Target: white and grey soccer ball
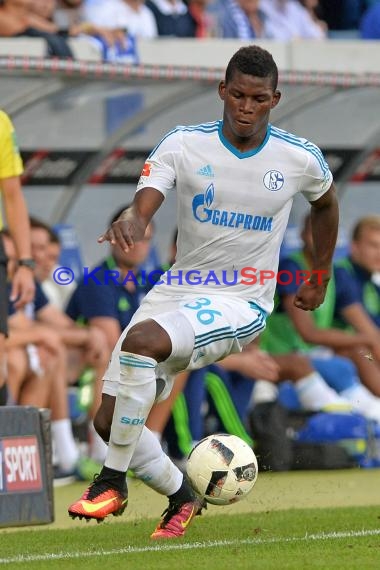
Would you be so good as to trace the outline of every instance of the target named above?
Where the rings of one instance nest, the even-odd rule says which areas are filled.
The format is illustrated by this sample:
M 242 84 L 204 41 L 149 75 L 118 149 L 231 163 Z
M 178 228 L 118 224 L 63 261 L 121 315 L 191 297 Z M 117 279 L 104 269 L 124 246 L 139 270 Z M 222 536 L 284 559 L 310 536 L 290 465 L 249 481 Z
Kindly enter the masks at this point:
M 242 500 L 253 488 L 256 482 L 258 474 L 258 466 L 256 457 L 250 446 L 240 438 L 234 435 L 224 434 L 214 434 L 203 439 L 193 448 L 188 457 L 186 469 L 188 477 L 195 491 L 208 502 L 217 505 L 227 505 Z

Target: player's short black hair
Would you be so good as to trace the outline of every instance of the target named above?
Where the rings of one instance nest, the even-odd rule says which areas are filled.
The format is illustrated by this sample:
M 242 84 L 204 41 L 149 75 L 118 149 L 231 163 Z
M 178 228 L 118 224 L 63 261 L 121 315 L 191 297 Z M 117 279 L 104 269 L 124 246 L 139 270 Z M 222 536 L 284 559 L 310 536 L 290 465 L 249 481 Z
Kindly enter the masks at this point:
M 227 66 L 225 74 L 225 83 L 227 84 L 232 78 L 235 72 L 238 71 L 244 74 L 251 75 L 257 77 L 271 77 L 272 81 L 273 91 L 277 90 L 278 80 L 278 68 L 271 54 L 266 50 L 256 45 L 250 45 L 239 49 L 231 58 Z

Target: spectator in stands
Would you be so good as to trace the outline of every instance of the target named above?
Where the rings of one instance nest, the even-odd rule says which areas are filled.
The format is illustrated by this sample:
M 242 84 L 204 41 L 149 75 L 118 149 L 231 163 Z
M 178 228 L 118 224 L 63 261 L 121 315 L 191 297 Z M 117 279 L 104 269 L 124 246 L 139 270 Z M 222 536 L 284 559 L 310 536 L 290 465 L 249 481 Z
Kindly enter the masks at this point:
M 322 39 L 326 37 L 326 33 L 321 28 L 312 18 L 307 10 L 300 4 L 298 0 L 260 0 L 260 8 L 267 19 L 266 24 L 267 37 L 270 39 L 287 41 L 294 39 Z
M 360 31 L 360 35 L 362 39 L 371 40 L 376 40 L 380 39 L 380 2 L 376 2 L 368 7 L 362 16 L 359 25 Z
M 321 9 L 319 0 L 299 0 L 299 1 L 309 14 L 312 21 L 316 23 L 321 29 L 324 35 L 326 35 L 328 31 L 328 27 L 326 22 L 320 17 Z
M 371 393 L 378 397 L 380 396 L 380 369 L 377 363 L 380 358 L 380 334 L 356 298 L 346 286 L 345 282 L 335 268 L 333 278 L 327 290 L 325 301 L 322 306 L 311 313 L 307 313 L 305 319 L 303 313 L 293 304 L 297 280 L 296 271 L 304 271 L 308 269 L 313 252 L 313 244 L 310 226 L 310 219 L 306 216 L 302 232 L 303 250 L 295 253 L 280 262 L 279 272 L 284 271 L 283 275 L 291 275 L 291 279 L 285 279 L 278 283 L 277 289 L 280 301 L 278 307 L 277 326 L 274 326 L 276 315 L 272 315 L 269 325 L 271 329 L 270 339 L 277 338 L 277 342 L 281 342 L 284 347 L 291 350 L 303 350 L 311 354 L 318 355 L 317 347 L 325 347 L 323 353 L 332 354 L 339 354 L 350 358 L 356 366 L 361 380 Z M 354 328 L 355 332 L 344 330 L 336 326 L 336 317 L 343 318 Z M 373 354 L 374 362 L 370 362 L 364 357 L 369 354 Z
M 20 180 L 23 167 L 17 144 L 16 136 L 12 122 L 5 112 L 0 111 L 0 405 L 6 404 L 7 400 L 5 351 L 5 340 L 7 333 L 7 304 L 6 283 L 7 279 L 6 260 L 2 239 L 3 219 L 2 220 L 1 202 L 3 204 L 10 233 L 14 241 L 19 262 L 14 275 L 11 298 L 16 308 L 21 308 L 34 297 L 33 262 L 31 258 L 30 231 L 26 204 L 22 191 Z
M 156 22 L 159 36 L 188 37 L 195 37 L 196 29 L 196 23 L 189 12 L 186 4 L 181 0 L 147 0 L 146 4 L 149 9 L 153 12 Z
M 39 407 L 46 407 L 51 409 L 51 427 L 55 453 L 61 474 L 72 474 L 78 461 L 79 453 L 73 437 L 68 411 L 66 376 L 66 352 L 58 332 L 38 321 L 39 314 L 43 311 L 47 301 L 37 284 L 36 294 L 33 300 L 20 310 L 11 301 L 9 317 L 9 337 L 6 344 L 8 371 L 8 382 L 11 395 L 14 403 L 22 405 L 31 405 Z M 4 236 L 5 248 L 8 259 L 8 276 L 11 284 L 17 270 L 17 258 L 14 243 L 9 233 L 5 232 Z
M 86 21 L 97 26 L 127 30 L 127 32 L 137 38 L 149 39 L 154 38 L 158 35 L 156 21 L 151 10 L 145 4 L 144 0 L 107 0 L 107 2 L 95 2 L 92 0 L 84 1 L 84 17 Z
M 153 225 L 149 225 L 145 238 L 126 254 L 117 246 L 111 246 L 110 255 L 89 272 L 89 277 L 80 281 L 70 299 L 66 311 L 71 319 L 99 327 L 104 333 L 107 339 L 107 344 L 110 354 L 123 329 L 129 322 L 133 314 L 139 306 L 142 299 L 153 285 L 147 278 L 146 283 L 140 283 L 139 268 L 147 258 L 153 233 Z M 118 219 L 125 206 L 115 213 L 111 223 Z
M 59 331 L 61 339 L 67 350 L 67 382 L 72 385 L 80 382 L 83 374 L 90 368 L 93 372 L 93 402 L 89 414 L 92 419 L 100 403 L 101 397 L 101 379 L 108 361 L 109 353 L 107 346 L 107 340 L 101 328 L 92 323 L 86 327 L 76 323 L 63 312 L 60 307 L 52 302 L 55 298 L 47 300 L 44 294 L 45 304 L 38 314 L 39 320 Z M 49 262 L 49 250 L 52 232 L 50 227 L 42 221 L 31 217 L 31 233 L 32 255 L 36 263 L 36 276 L 38 280 L 46 275 L 46 269 Z M 89 429 L 90 453 L 100 459 L 105 452 L 105 445 L 96 433 L 90 421 Z
M 364 5 L 363 0 L 319 0 L 321 17 L 327 24 L 329 30 L 337 31 L 357 30 Z
M 353 229 L 349 256 L 338 263 L 339 269 L 343 270 L 344 274 L 343 278 L 346 279 L 346 286 L 352 288 L 354 293 L 358 294 L 358 299 L 363 305 L 376 326 L 380 329 L 380 287 L 372 279 L 374 275 L 380 272 L 380 215 L 369 215 L 358 220 Z
M 58 27 L 47 18 L 40 15 L 33 10 L 34 4 L 32 0 L 4 0 L 0 6 L 0 36 L 7 37 L 18 37 L 22 36 L 33 37 L 39 37 L 45 39 L 47 44 L 47 54 L 50 56 L 56 56 L 62 58 L 73 58 L 73 54 L 65 38 L 58 34 Z
M 335 271 L 335 277 L 337 285 L 352 301 L 352 306 L 337 316 L 337 324 L 347 329 L 353 328 L 376 339 L 380 342 L 380 288 L 373 278 L 380 270 L 380 215 L 371 215 L 362 218 L 355 224 L 352 235 L 350 250 L 350 255 L 346 258 L 339 261 Z M 380 355 L 377 344 L 375 351 L 366 358 L 356 357 L 361 374 L 367 385 L 376 395 L 380 396 Z
M 129 38 L 126 34 L 123 28 L 114 26 L 110 27 L 100 22 L 98 25 L 84 18 L 83 4 L 83 0 L 38 0 L 31 3 L 31 9 L 38 17 L 47 19 L 62 38 L 81 37 L 94 44 L 101 51 L 103 59 L 108 60 L 124 60 L 132 63 L 137 58 L 133 37 Z
M 213 0 L 188 0 L 187 5 L 190 14 L 195 23 L 195 38 L 201 38 L 217 37 L 219 34 L 219 28 L 218 19 L 216 15 L 213 11 L 208 9 L 209 5 L 212 4 Z
M 259 7 L 259 0 L 220 0 L 220 27 L 222 32 L 222 36 L 226 38 L 250 39 L 257 38 L 263 38 L 267 37 L 266 22 L 266 18 L 263 12 Z

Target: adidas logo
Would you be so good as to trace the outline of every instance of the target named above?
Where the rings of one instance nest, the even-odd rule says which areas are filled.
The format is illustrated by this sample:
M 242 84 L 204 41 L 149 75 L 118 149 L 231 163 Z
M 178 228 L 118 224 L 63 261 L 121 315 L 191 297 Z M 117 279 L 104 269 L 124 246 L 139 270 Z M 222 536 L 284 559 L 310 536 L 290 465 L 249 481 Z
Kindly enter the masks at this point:
M 198 175 L 209 177 L 214 177 L 214 173 L 212 168 L 209 164 L 205 166 L 200 168 L 197 172 Z

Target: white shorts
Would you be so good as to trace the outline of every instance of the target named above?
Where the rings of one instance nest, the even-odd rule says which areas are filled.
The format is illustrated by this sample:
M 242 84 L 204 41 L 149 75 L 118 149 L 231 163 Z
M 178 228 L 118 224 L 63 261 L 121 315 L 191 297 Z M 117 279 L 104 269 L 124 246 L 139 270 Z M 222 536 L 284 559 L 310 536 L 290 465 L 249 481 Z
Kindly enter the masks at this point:
M 119 355 L 123 341 L 131 327 L 144 320 L 153 319 L 168 333 L 172 342 L 172 352 L 168 359 L 158 365 L 156 376 L 166 378 L 167 386 L 158 400 L 166 399 L 171 390 L 174 375 L 181 371 L 198 369 L 222 359 L 231 354 L 239 352 L 265 329 L 267 313 L 256 304 L 239 298 L 219 295 L 169 295 L 163 291 L 163 287 L 156 287 L 152 289 L 144 299 L 128 325 L 121 335 L 113 351 L 109 365 L 104 376 L 103 392 L 116 397 L 120 375 Z

